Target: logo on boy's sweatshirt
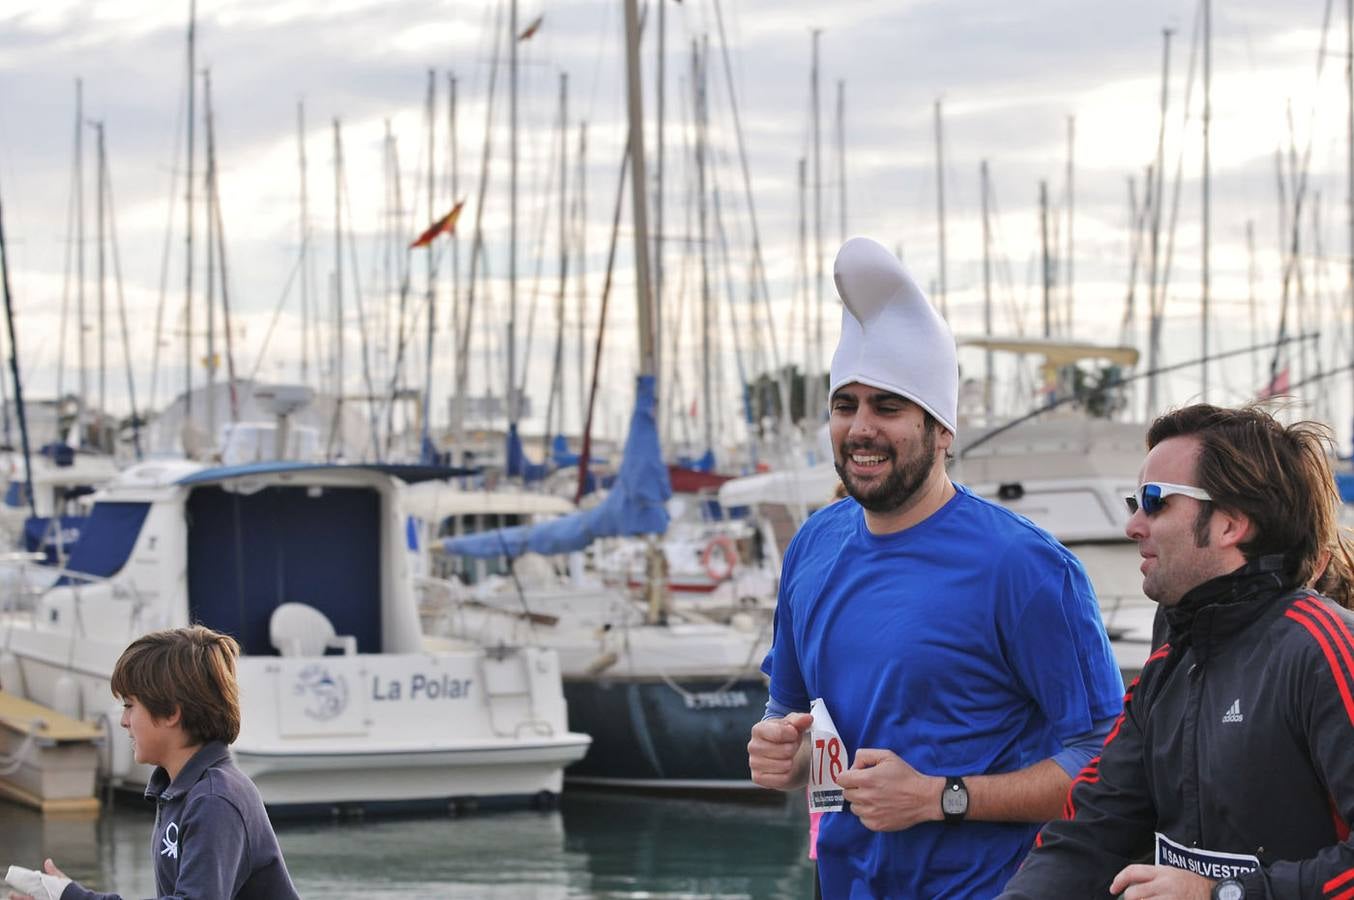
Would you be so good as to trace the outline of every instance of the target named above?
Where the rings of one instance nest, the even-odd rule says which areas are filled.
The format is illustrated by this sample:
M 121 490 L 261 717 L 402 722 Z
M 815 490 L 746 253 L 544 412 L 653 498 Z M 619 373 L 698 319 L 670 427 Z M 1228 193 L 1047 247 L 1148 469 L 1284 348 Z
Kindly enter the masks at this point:
M 159 854 L 174 859 L 178 859 L 179 855 L 178 837 L 179 829 L 176 823 L 170 822 L 166 827 L 164 835 L 162 839 L 163 847 Z
M 329 721 L 341 715 L 348 705 L 348 690 L 346 681 L 342 675 L 334 676 L 323 664 L 315 664 L 304 667 L 299 673 L 292 692 L 299 696 L 304 695 L 308 697 L 308 702 L 303 711 L 309 717 L 318 721 Z

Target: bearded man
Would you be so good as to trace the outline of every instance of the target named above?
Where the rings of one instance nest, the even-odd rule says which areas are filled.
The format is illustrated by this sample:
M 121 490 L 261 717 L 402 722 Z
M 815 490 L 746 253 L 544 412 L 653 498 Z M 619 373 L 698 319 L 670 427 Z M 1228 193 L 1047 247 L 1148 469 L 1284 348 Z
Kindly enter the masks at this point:
M 949 481 L 944 464 L 956 433 L 958 370 L 954 338 L 907 271 L 884 246 L 857 237 L 838 252 L 833 275 L 844 306 L 842 336 L 830 368 L 830 428 L 836 467 L 849 496 L 811 516 L 785 551 L 772 648 L 761 668 L 771 679 L 767 717 L 752 728 L 748 759 L 754 782 L 771 789 L 800 790 L 809 779 L 810 762 L 823 769 L 807 739 L 814 724 L 810 705 L 820 699 L 846 755 L 835 781 L 845 805 L 823 816 L 817 841 L 818 870 L 823 897 L 986 898 L 997 896 L 1031 846 L 1040 824 L 1058 816 L 1073 777 L 1097 751 L 1121 707 L 1122 685 L 1088 578 L 1075 556 L 1033 524 Z

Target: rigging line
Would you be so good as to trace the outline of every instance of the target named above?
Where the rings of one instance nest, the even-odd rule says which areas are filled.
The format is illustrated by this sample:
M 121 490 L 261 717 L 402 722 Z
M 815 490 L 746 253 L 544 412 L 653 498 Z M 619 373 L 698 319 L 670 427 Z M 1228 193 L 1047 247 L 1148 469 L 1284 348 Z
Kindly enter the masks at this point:
M 546 202 L 546 209 L 540 216 L 536 246 L 536 263 L 528 307 L 527 324 L 522 357 L 522 370 L 518 388 L 520 394 L 525 398 L 531 359 L 531 347 L 533 342 L 535 317 L 541 292 L 541 283 L 545 254 L 546 234 L 550 223 L 553 204 Z M 548 172 L 544 194 L 538 193 L 537 196 L 549 197 L 554 191 L 559 146 L 553 141 L 547 166 Z M 551 130 L 552 136 L 558 133 L 557 129 L 559 121 L 557 117 Z M 536 187 L 540 188 L 538 177 Z
M 478 190 L 475 194 L 477 201 L 463 322 L 459 323 L 459 344 L 456 354 L 456 375 L 454 388 L 457 401 L 457 411 L 453 418 L 453 430 L 458 437 L 464 425 L 465 397 L 469 375 L 468 357 L 479 270 L 484 257 L 483 219 L 491 161 L 493 112 L 503 36 L 502 19 L 503 10 L 500 4 L 495 21 L 495 50 L 489 78 Z
M 61 442 L 60 425 L 60 403 L 65 394 L 64 386 L 66 339 L 72 276 L 72 248 L 75 242 L 73 232 L 76 226 L 75 218 L 77 214 L 76 191 L 78 181 L 82 175 L 77 158 L 73 157 L 68 197 L 63 286 L 62 290 L 61 313 L 58 342 L 57 379 L 58 414 L 56 418 L 56 440 Z M 81 127 L 81 123 L 77 123 L 77 130 Z
M 248 377 L 249 382 L 256 382 L 259 371 L 266 356 L 278 320 L 287 299 L 293 283 L 301 267 L 306 243 L 310 240 L 308 236 L 303 243 L 303 252 L 298 254 L 284 286 L 276 304 L 257 357 Z
M 1049 402 L 988 431 L 983 433 L 973 442 L 960 449 L 956 455 L 960 458 L 999 435 L 1043 414 L 1072 402 L 1081 401 L 1084 397 L 1073 393 Z M 1200 365 L 1199 358 L 1185 361 L 1126 376 L 1112 383 L 1096 387 L 1089 392 L 1092 397 L 1146 378 Z M 1268 349 L 1276 344 L 1310 340 L 1318 336 L 1314 333 L 1290 337 L 1282 337 L 1275 341 L 1265 342 L 1212 355 L 1212 360 L 1216 361 Z
M 167 296 L 171 243 L 177 205 L 178 173 L 182 148 L 184 110 L 187 90 L 187 86 L 182 84 L 174 128 L 174 140 L 168 197 L 168 214 L 161 256 L 161 266 L 152 350 L 151 376 L 148 403 L 148 408 L 155 409 L 161 344 L 163 335 L 163 319 Z
M 379 428 L 375 405 L 371 399 L 375 394 L 370 367 L 368 325 L 357 261 L 357 252 L 354 229 L 350 227 L 348 231 L 348 255 L 352 279 L 352 291 L 358 326 L 362 359 L 363 380 L 368 398 L 366 402 L 370 431 L 371 449 L 379 463 L 382 459 Z M 351 193 L 346 177 L 346 168 L 341 168 L 339 174 L 342 184 L 341 201 L 344 205 L 350 225 L 354 220 L 351 205 Z
M 1292 238 L 1290 249 L 1285 255 L 1282 281 L 1279 332 L 1281 337 L 1286 333 L 1289 298 L 1289 287 L 1295 268 L 1299 245 L 1302 205 L 1305 198 L 1313 142 L 1313 124 L 1316 113 L 1315 100 L 1308 114 L 1309 129 L 1308 137 L 1299 171 L 1295 175 L 1298 180 L 1294 189 Z M 1319 86 L 1326 56 L 1326 47 L 1331 19 L 1333 0 L 1326 1 L 1315 79 Z M 1270 365 L 1271 379 L 1277 374 L 1281 347 L 1276 346 Z
M 774 319 L 760 238 L 746 149 L 739 115 L 732 68 L 725 31 L 720 0 L 715 0 L 714 5 L 720 39 L 721 53 L 725 71 L 725 79 L 729 97 L 744 184 L 744 190 L 752 234 L 753 264 L 766 309 L 769 343 L 771 349 L 774 369 L 780 371 L 780 354 L 774 324 Z M 789 411 L 789 389 L 784 378 L 778 378 L 777 387 L 782 410 Z
M 598 326 L 594 348 L 593 367 L 578 467 L 579 476 L 574 502 L 579 503 L 585 491 L 591 456 L 591 430 L 594 418 L 604 342 L 606 320 L 613 278 L 615 261 L 619 239 L 619 226 L 625 198 L 625 188 L 631 156 L 631 143 L 628 133 L 622 160 L 613 216 L 611 237 L 601 298 Z
M 1172 197 L 1170 218 L 1167 228 L 1167 240 L 1164 264 L 1159 275 L 1159 280 L 1152 294 L 1153 302 L 1152 316 L 1159 318 L 1163 315 L 1173 262 L 1177 221 L 1179 211 L 1185 147 L 1183 139 L 1177 155 L 1177 163 L 1172 188 Z M 1200 42 L 1202 11 L 1202 1 L 1197 5 L 1188 66 L 1181 128 L 1183 133 L 1189 121 L 1198 50 Z M 1164 177 L 1159 173 L 1157 179 Z
M 139 462 L 143 457 L 140 435 L 140 419 L 137 406 L 126 304 L 120 261 L 120 248 L 118 237 L 111 175 L 105 153 L 102 160 L 103 172 L 102 182 L 107 201 L 109 232 L 121 330 L 131 417 L 134 453 Z

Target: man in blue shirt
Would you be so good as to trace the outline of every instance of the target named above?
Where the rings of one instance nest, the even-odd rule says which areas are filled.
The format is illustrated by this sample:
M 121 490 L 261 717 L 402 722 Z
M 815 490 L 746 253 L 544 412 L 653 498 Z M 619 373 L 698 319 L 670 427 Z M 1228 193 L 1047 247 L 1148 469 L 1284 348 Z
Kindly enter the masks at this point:
M 752 729 L 748 758 L 754 781 L 768 788 L 800 789 L 808 780 L 810 703 L 821 698 L 841 740 L 850 764 L 836 779 L 847 806 L 824 816 L 816 844 L 824 897 L 993 898 L 1032 846 L 1038 824 L 1059 816 L 1072 778 L 1096 751 L 1121 707 L 1122 686 L 1086 573 L 1072 554 L 1031 523 L 949 481 L 944 465 L 955 434 L 958 373 L 953 337 L 900 263 L 880 244 L 857 237 L 839 251 L 834 276 L 845 306 L 842 337 L 831 366 L 830 425 L 836 468 L 850 496 L 812 516 L 788 547 L 783 565 L 773 647 L 762 666 L 771 679 L 767 717 Z

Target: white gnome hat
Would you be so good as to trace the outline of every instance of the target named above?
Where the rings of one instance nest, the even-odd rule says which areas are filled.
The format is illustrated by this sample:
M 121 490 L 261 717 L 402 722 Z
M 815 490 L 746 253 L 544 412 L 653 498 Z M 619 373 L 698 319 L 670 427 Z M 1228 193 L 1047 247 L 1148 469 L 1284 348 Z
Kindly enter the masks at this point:
M 829 395 L 845 384 L 855 382 L 899 394 L 921 406 L 954 435 L 956 428 L 959 376 L 955 341 L 949 328 L 899 260 L 886 248 L 870 238 L 854 237 L 841 246 L 834 263 L 834 280 L 844 305 L 841 336 L 831 363 Z

